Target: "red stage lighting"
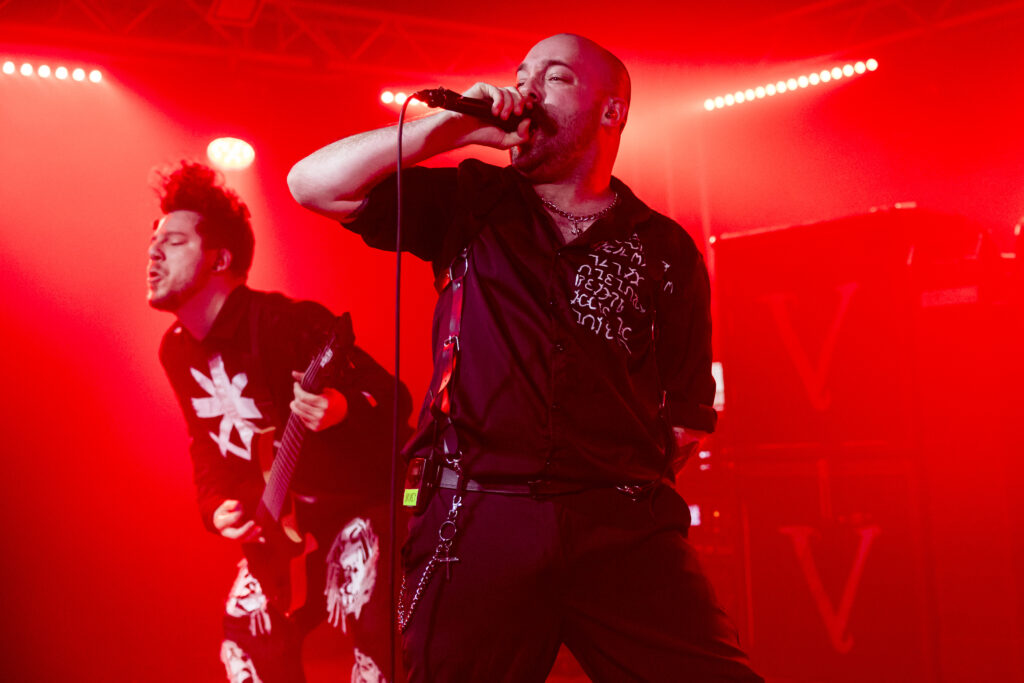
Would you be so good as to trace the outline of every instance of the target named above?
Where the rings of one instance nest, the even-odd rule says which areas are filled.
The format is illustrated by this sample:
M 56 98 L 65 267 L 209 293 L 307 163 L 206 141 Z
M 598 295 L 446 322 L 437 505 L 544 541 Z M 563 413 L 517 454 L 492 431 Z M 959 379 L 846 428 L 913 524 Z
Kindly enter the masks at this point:
M 34 70 L 31 64 L 27 63 L 23 63 L 20 69 L 20 73 L 24 76 L 31 76 Z
M 701 510 L 699 504 L 689 504 L 689 508 L 691 520 L 691 527 L 697 527 L 701 525 Z
M 383 104 L 390 105 L 396 105 L 400 107 L 409 99 L 409 95 L 405 91 L 389 90 L 381 91 L 380 100 Z M 427 104 L 418 99 L 412 99 L 409 106 L 420 106 L 426 108 Z
M 83 68 L 75 68 L 72 73 L 73 80 L 78 81 L 84 81 L 86 77 L 86 74 Z
M 239 170 L 247 168 L 253 163 L 255 156 L 254 148 L 247 142 L 238 138 L 222 137 L 211 141 L 207 148 L 207 155 L 213 165 L 221 170 Z
M 16 73 L 16 67 L 14 62 L 8 60 L 3 63 L 2 70 L 3 73 L 9 75 Z
M 102 74 L 98 69 L 94 69 L 89 72 L 88 78 L 91 82 L 96 83 L 100 83 L 102 79 Z
M 65 80 L 68 78 L 69 74 L 67 67 L 63 66 L 59 66 L 55 71 L 55 75 L 57 79 L 61 80 Z
M 837 66 L 771 83 L 739 91 L 723 96 L 708 98 L 704 101 L 704 110 L 711 111 L 736 104 L 740 104 L 763 98 L 810 87 L 873 71 L 878 68 L 878 62 L 872 58 L 864 61 Z
M 38 76 L 42 78 L 49 78 L 51 74 L 51 68 L 47 65 L 42 65 L 38 67 L 37 72 Z

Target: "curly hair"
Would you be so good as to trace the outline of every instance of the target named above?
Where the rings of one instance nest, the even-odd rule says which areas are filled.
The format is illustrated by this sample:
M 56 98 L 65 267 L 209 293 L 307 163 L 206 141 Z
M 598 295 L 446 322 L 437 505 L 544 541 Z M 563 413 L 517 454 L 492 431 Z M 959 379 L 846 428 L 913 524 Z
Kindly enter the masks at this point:
M 161 211 L 165 214 L 182 210 L 192 211 L 203 216 L 196 228 L 205 249 L 227 249 L 232 255 L 229 271 L 244 278 L 252 264 L 255 240 L 250 221 L 250 211 L 236 192 L 224 186 L 222 176 L 209 166 L 187 160 L 169 171 L 157 170 L 155 188 L 159 197 Z

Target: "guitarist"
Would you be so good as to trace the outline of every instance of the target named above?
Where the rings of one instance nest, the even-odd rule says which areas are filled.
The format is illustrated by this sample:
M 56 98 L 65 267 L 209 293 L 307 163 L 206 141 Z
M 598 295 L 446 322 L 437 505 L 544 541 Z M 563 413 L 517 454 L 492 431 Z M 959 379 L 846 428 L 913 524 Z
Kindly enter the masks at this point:
M 324 620 L 352 634 L 355 653 L 352 681 L 384 681 L 390 623 L 384 540 L 377 536 L 385 528 L 393 377 L 361 349 L 350 344 L 341 350 L 321 394 L 305 391 L 300 384 L 304 370 L 323 345 L 336 319 L 323 305 L 247 288 L 245 284 L 255 248 L 248 209 L 235 192 L 225 187 L 214 170 L 200 164 L 185 162 L 170 172 L 157 174 L 162 218 L 156 221 L 148 253 L 148 300 L 151 307 L 177 316 L 161 342 L 159 357 L 186 418 L 200 515 L 207 530 L 243 544 L 261 544 L 267 534 L 253 518 L 265 486 L 256 445 L 280 437 L 290 412 L 296 414 L 306 431 L 291 487 L 299 528 L 311 534 L 319 547 L 305 558 L 306 604 L 290 613 L 270 602 L 244 558 L 227 600 L 221 656 L 231 682 L 305 681 L 300 652 L 303 636 Z M 342 334 L 352 338 L 348 316 L 341 318 Z M 403 387 L 404 417 L 411 411 L 411 399 Z

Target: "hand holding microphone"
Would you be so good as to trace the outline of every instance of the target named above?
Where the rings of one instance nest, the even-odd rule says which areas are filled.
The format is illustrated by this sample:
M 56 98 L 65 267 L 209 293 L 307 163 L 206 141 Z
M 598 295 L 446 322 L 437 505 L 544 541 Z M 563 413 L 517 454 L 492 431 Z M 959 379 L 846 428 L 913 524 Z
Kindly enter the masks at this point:
M 486 99 L 467 97 L 446 88 L 441 87 L 434 89 L 427 89 L 416 92 L 413 96 L 434 108 L 441 108 L 472 116 L 497 127 L 507 132 L 515 132 L 518 128 L 520 122 L 528 117 L 528 112 L 517 113 L 513 110 L 504 118 L 493 113 L 494 101 Z
M 438 107 L 468 115 L 505 132 L 506 138 L 499 143 L 495 141 L 483 143 L 503 148 L 525 141 L 530 135 L 530 130 L 536 129 L 543 112 L 532 108 L 534 103 L 514 88 L 500 88 L 484 83 L 477 83 L 467 93 L 479 92 L 484 97 L 476 97 L 460 94 L 445 88 L 428 89 L 416 92 L 412 95 L 432 107 Z M 520 132 L 523 120 L 529 120 L 529 130 L 524 129 Z M 506 135 L 518 136 L 520 140 L 509 140 Z

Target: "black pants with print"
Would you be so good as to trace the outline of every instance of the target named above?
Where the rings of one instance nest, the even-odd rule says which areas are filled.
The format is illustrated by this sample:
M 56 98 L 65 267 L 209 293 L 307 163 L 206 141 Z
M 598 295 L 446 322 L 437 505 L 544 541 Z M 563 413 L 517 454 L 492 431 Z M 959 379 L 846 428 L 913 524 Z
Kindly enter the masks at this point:
M 375 508 L 370 515 L 353 516 L 335 511 L 326 512 L 321 504 L 314 519 L 308 519 L 300 526 L 311 531 L 318 540 L 318 549 L 307 557 L 307 603 L 293 615 L 287 617 L 267 604 L 257 580 L 250 575 L 243 561 L 227 602 L 221 655 L 230 683 L 301 683 L 305 681 L 301 659 L 302 642 L 307 634 L 326 620 L 347 633 L 354 650 L 355 663 L 351 676 L 353 682 L 382 683 L 389 665 L 389 637 L 392 626 L 388 589 L 386 536 L 379 536 L 379 530 L 386 529 L 389 523 L 383 508 Z M 324 589 L 335 585 L 333 596 Z
M 636 501 L 614 489 L 599 489 L 541 500 L 493 493 L 466 492 L 458 518 L 449 579 L 443 566 L 435 570 L 403 635 L 404 659 L 411 681 L 435 683 L 457 681 L 544 681 L 563 642 L 593 681 L 761 681 L 738 646 L 736 630 L 719 605 L 688 541 L 689 511 L 683 499 L 666 484 Z M 423 514 L 411 520 L 402 560 L 407 576 L 406 603 L 438 543 L 438 530 L 449 512 L 454 492 L 440 488 Z

